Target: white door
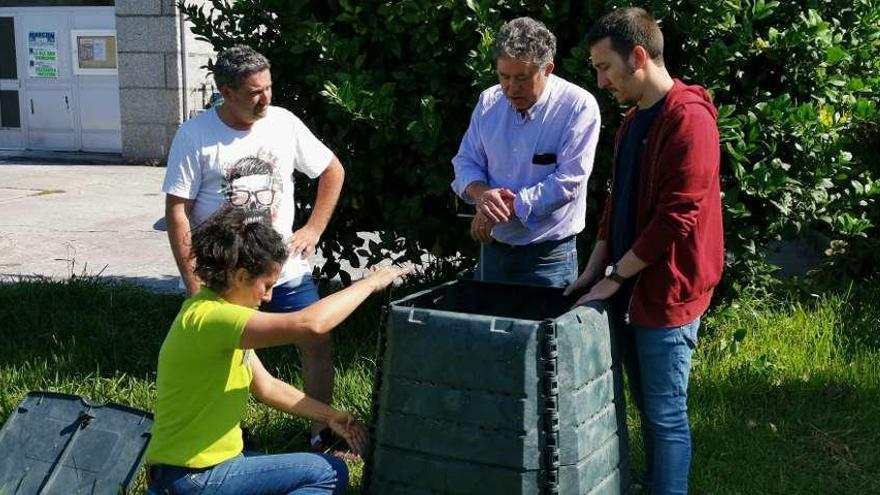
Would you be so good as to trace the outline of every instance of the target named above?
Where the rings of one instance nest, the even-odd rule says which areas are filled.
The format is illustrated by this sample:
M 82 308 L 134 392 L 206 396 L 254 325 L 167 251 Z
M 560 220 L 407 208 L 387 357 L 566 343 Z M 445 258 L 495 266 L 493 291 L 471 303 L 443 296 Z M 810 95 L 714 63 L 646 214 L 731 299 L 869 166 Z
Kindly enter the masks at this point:
M 74 151 L 80 149 L 74 109 L 74 83 L 70 57 L 68 12 L 41 9 L 37 11 L 22 10 L 21 19 L 22 32 L 18 36 L 27 60 L 27 74 L 22 74 L 26 99 L 24 112 L 27 123 L 27 147 L 36 150 Z
M 22 122 L 21 104 L 22 98 L 20 76 L 20 62 L 17 52 L 17 48 L 15 16 L 9 15 L 0 15 L 0 149 L 22 149 L 25 145 L 24 132 Z
M 71 16 L 71 44 L 73 48 L 71 59 L 75 65 L 79 55 L 77 45 L 83 45 L 83 54 L 92 56 L 91 65 L 98 64 L 105 68 L 98 69 L 93 67 L 85 70 L 81 67 L 74 67 L 74 74 L 77 90 L 77 102 L 81 148 L 83 151 L 122 152 L 121 126 L 115 21 L 115 12 L 113 7 L 92 7 L 86 8 L 74 9 Z

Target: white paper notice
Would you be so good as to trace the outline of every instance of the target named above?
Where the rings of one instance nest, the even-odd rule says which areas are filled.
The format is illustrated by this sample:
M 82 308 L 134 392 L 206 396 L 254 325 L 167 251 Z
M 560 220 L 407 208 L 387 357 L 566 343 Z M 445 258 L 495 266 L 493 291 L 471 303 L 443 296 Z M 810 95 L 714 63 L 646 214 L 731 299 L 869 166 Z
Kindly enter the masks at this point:
M 102 39 L 95 39 L 93 49 L 93 60 L 102 62 L 107 60 L 107 48 L 106 41 Z

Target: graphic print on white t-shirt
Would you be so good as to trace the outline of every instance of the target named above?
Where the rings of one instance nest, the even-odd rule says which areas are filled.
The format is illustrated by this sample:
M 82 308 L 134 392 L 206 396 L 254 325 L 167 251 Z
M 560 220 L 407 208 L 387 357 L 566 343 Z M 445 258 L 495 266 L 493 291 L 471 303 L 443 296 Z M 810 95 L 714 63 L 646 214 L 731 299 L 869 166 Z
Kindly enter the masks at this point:
M 258 154 L 243 157 L 230 164 L 222 166 L 224 173 L 224 181 L 221 186 L 225 199 L 225 206 L 232 208 L 242 208 L 251 213 L 265 217 L 272 223 L 276 222 L 278 217 L 278 210 L 284 190 L 283 183 L 276 157 L 269 152 L 261 150 Z

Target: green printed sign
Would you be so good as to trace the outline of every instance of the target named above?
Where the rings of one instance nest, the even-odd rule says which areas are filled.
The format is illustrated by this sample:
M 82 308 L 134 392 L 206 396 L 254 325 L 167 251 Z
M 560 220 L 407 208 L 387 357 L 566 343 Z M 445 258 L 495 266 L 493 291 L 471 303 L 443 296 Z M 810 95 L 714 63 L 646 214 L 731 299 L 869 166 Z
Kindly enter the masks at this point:
M 54 67 L 39 66 L 35 70 L 36 77 L 47 78 L 57 78 L 57 71 Z
M 55 32 L 28 32 L 28 56 L 29 76 L 33 78 L 58 78 L 58 58 Z
M 51 51 L 45 50 L 37 50 L 34 55 L 35 60 L 44 61 L 56 61 L 56 53 Z

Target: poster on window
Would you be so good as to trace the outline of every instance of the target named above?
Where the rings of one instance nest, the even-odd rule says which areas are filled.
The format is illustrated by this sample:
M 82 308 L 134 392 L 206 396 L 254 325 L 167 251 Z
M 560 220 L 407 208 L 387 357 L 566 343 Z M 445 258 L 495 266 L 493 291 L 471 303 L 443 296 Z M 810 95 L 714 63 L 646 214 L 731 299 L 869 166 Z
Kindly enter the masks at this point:
M 117 67 L 116 36 L 114 30 L 72 30 L 72 37 L 74 52 L 74 73 L 80 75 L 110 75 L 116 73 Z
M 28 58 L 29 76 L 33 78 L 49 78 L 54 79 L 58 78 L 58 56 L 55 32 L 28 32 Z

